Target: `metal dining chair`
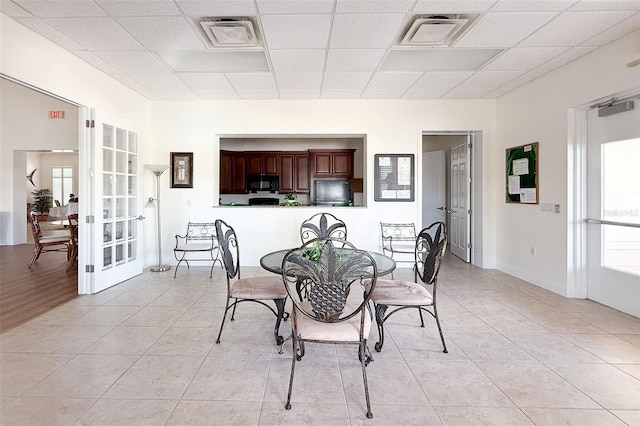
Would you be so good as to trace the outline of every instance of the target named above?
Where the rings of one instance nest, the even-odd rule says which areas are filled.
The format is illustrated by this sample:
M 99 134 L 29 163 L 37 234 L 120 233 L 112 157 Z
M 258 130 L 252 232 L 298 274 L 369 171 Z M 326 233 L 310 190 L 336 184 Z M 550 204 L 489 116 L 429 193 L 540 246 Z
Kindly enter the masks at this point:
M 347 227 L 345 223 L 330 213 L 318 213 L 307 219 L 301 224 L 300 233 L 301 239 L 303 243 L 315 238 L 326 238 L 330 237 L 345 240 L 347 239 Z
M 343 241 L 333 238 L 321 238 L 307 241 L 300 247 L 289 251 L 282 260 L 282 280 L 293 303 L 292 316 L 292 338 L 293 352 L 288 394 L 285 409 L 291 409 L 291 400 L 296 362 L 301 361 L 305 354 L 305 342 L 336 344 L 349 344 L 358 346 L 358 355 L 361 365 L 367 411 L 366 418 L 372 418 L 366 370 L 367 366 L 373 359 L 367 345 L 367 341 L 372 321 L 372 315 L 367 306 L 377 279 L 377 267 L 373 258 L 367 252 L 356 249 L 352 244 L 345 242 L 343 248 L 336 247 L 334 243 Z M 297 285 L 300 280 L 306 280 L 308 287 L 307 297 L 303 300 L 298 297 Z M 318 257 L 315 247 L 322 247 Z M 364 286 L 364 279 L 368 280 L 368 286 Z

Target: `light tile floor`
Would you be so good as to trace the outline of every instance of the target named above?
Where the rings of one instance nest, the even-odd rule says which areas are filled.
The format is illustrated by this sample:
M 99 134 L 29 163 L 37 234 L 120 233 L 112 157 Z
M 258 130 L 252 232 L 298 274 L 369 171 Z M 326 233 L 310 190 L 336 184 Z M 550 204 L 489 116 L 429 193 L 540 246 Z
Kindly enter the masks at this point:
M 500 272 L 475 268 L 448 256 L 440 273 L 438 303 L 449 353 L 444 355 L 433 320 L 420 329 L 415 311 L 399 313 L 388 323 L 386 345 L 367 369 L 374 419 L 366 419 L 360 366 L 353 346 L 309 345 L 305 358 L 297 364 L 291 411 L 284 410 L 291 362 L 290 342 L 280 355 L 272 339 L 273 316 L 263 307 L 249 303 L 239 305 L 235 321 L 226 325 L 220 345 L 214 343 L 224 307 L 225 278 L 218 267 L 210 280 L 208 267 L 181 268 L 177 279 L 170 273 L 146 273 L 96 295 L 81 296 L 25 324 L 0 335 L 0 425 L 173 425 L 192 424 L 215 425 L 533 425 L 640 425 L 640 320 L 590 301 L 564 298 Z M 269 273 L 255 268 L 243 268 L 243 276 Z M 396 277 L 412 278 L 410 269 L 397 269 Z M 287 336 L 289 324 L 284 322 L 281 332 Z M 373 329 L 370 347 L 378 339 Z

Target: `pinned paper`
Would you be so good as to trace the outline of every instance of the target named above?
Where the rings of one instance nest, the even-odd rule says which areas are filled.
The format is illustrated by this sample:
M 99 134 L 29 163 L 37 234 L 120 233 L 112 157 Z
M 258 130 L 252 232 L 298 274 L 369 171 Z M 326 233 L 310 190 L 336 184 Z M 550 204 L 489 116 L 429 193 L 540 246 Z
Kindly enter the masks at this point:
M 513 168 L 512 170 L 514 175 L 525 175 L 529 173 L 529 161 L 526 157 L 521 159 L 513 160 Z

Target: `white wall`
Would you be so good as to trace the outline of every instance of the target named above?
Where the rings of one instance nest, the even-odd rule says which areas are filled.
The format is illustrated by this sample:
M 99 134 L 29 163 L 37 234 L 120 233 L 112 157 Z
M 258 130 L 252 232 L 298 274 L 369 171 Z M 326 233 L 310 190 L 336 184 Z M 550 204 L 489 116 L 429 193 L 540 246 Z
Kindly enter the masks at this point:
M 494 100 L 447 100 L 417 101 L 411 100 L 323 101 L 278 101 L 171 102 L 154 102 L 152 106 L 152 137 L 154 149 L 144 160 L 150 163 L 167 163 L 171 150 L 194 152 L 194 189 L 168 189 L 168 177 L 163 179 L 163 259 L 172 259 L 173 235 L 183 234 L 187 221 L 225 219 L 237 230 L 240 240 L 243 265 L 258 265 L 259 259 L 265 253 L 299 244 L 299 224 L 315 212 L 329 210 L 347 222 L 349 229 L 349 237 L 357 246 L 379 251 L 379 221 L 419 223 L 420 214 L 421 184 L 416 182 L 416 202 L 406 203 L 373 201 L 373 159 L 375 153 L 410 153 L 416 155 L 416 176 L 421 176 L 422 131 L 482 130 L 489 144 L 495 131 Z M 271 135 L 366 135 L 364 151 L 367 164 L 363 171 L 367 187 L 367 207 L 339 208 L 216 207 L 218 198 L 220 136 Z M 493 261 L 493 242 L 489 241 L 484 246 L 489 250 L 486 259 Z M 495 178 L 490 175 L 484 177 L 488 186 L 495 185 Z M 484 232 L 491 240 L 496 230 L 488 228 Z M 496 202 L 488 199 L 489 210 Z M 151 244 L 151 256 L 155 245 Z
M 640 31 L 636 31 L 530 83 L 507 94 L 497 100 L 497 139 L 493 142 L 496 150 L 488 166 L 500 172 L 496 188 L 501 188 L 497 198 L 497 265 L 499 269 L 562 295 L 574 296 L 568 284 L 569 263 L 567 258 L 572 249 L 568 247 L 567 240 L 571 218 L 568 175 L 572 173 L 568 168 L 568 152 L 573 142 L 569 137 L 572 124 L 568 121 L 569 111 L 592 101 L 617 93 L 640 87 L 640 67 L 626 67 L 628 63 L 640 57 Z M 509 147 L 535 142 L 539 141 L 539 202 L 560 204 L 560 214 L 542 212 L 538 205 L 505 204 L 504 199 L 504 186 L 505 172 L 504 150 Z M 536 247 L 536 255 L 529 254 L 531 247 Z

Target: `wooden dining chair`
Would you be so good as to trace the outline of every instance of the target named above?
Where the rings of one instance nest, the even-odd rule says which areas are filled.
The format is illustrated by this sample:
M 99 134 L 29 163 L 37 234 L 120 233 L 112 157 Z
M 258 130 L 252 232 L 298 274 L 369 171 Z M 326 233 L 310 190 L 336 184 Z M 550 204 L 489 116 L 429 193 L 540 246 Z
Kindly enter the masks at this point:
M 78 255 L 78 214 L 72 214 L 68 216 L 70 236 L 69 245 L 69 251 L 67 266 L 66 270 L 69 270 L 76 264 Z
M 57 234 L 53 235 L 43 235 L 41 227 L 35 212 L 31 212 L 27 214 L 27 218 L 30 224 L 34 242 L 34 252 L 28 265 L 29 269 L 37 261 L 41 253 L 54 251 L 65 252 L 67 253 L 67 261 L 69 260 L 70 250 L 70 236 L 68 235 Z

